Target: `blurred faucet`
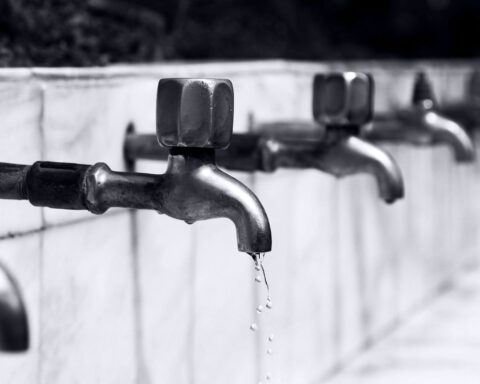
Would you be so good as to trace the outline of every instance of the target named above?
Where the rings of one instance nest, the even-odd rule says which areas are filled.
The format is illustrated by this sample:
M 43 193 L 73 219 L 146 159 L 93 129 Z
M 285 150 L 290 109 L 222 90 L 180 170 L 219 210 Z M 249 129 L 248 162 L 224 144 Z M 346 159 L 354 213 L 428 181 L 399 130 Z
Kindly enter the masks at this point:
M 0 351 L 5 352 L 19 352 L 26 351 L 29 346 L 29 338 L 28 319 L 19 288 L 15 280 L 10 274 L 4 265 L 0 263 Z
M 318 169 L 338 177 L 362 173 L 372 174 L 376 178 L 381 198 L 390 204 L 404 195 L 402 175 L 396 163 L 388 154 L 376 146 L 358 137 L 362 126 L 370 121 L 373 109 L 373 81 L 370 76 L 362 73 L 345 72 L 345 73 L 320 74 L 315 77 L 313 89 L 313 113 L 315 121 L 307 122 L 275 122 L 255 126 L 256 133 L 234 134 L 229 148 L 218 153 L 218 164 L 228 169 L 240 171 L 255 171 L 272 172 L 280 168 L 304 169 L 311 168 Z M 127 135 L 125 143 L 125 157 L 131 161 L 138 159 L 167 159 L 167 152 L 155 145 L 155 136 L 131 134 Z
M 457 162 L 472 162 L 474 158 L 474 145 L 463 127 L 456 122 L 440 114 L 431 84 L 424 72 L 418 74 L 415 80 L 411 108 L 384 115 L 377 115 L 371 124 L 362 129 L 362 137 L 370 141 L 403 142 L 421 146 L 440 144 L 446 144 L 452 147 Z
M 0 198 L 11 199 L 27 199 L 36 206 L 66 209 L 85 209 L 96 214 L 104 213 L 108 208 L 117 207 L 154 210 L 191 224 L 196 221 L 222 217 L 232 220 L 236 227 L 239 251 L 251 253 L 267 252 L 271 250 L 271 234 L 268 218 L 259 200 L 249 189 L 237 180 L 217 168 L 215 161 L 215 150 L 228 146 L 232 134 L 233 116 L 233 89 L 230 81 L 214 79 L 161 79 L 158 85 L 157 100 L 157 138 L 160 143 L 169 148 L 167 172 L 160 175 L 129 172 L 113 172 L 104 162 L 91 165 L 45 162 L 37 162 L 30 166 L 0 163 Z
M 459 102 L 441 105 L 441 111 L 447 116 L 461 123 L 466 129 L 471 136 L 478 134 L 478 129 L 480 126 L 480 71 L 474 71 L 467 80 L 465 100 Z

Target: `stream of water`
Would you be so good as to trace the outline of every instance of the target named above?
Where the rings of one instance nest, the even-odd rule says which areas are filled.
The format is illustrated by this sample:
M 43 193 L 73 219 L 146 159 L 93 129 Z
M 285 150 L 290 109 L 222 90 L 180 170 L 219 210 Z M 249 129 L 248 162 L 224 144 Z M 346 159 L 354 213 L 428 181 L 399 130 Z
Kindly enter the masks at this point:
M 264 313 L 265 309 L 271 310 L 273 307 L 273 303 L 270 294 L 270 288 L 265 271 L 263 264 L 263 261 L 265 254 L 256 253 L 251 255 L 254 260 L 255 272 L 255 282 L 259 284 L 264 283 L 267 291 L 267 295 L 266 300 L 264 304 L 258 304 L 256 307 L 256 312 L 259 316 Z M 273 333 L 270 333 L 266 340 L 266 354 L 270 357 L 273 353 L 272 344 L 275 338 Z M 272 377 L 271 373 L 267 372 L 264 377 L 267 383 L 272 383 Z M 255 332 L 259 329 L 258 324 L 254 322 L 250 326 L 251 331 Z M 258 384 L 262 384 L 263 382 L 259 380 Z

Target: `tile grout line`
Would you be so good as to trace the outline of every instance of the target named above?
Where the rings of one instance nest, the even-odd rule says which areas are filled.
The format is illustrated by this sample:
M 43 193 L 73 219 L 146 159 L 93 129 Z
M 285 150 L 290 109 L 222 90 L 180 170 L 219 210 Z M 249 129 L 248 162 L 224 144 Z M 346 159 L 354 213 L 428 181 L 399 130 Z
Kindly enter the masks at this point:
M 139 257 L 138 228 L 138 216 L 136 211 L 132 210 L 129 213 L 130 225 L 131 251 L 132 285 L 133 293 L 132 297 L 133 301 L 134 340 L 135 382 L 141 384 L 150 383 L 148 371 L 145 360 L 144 351 L 143 317 L 142 312 L 143 306 L 141 294 L 141 283 Z
M 37 379 L 40 384 L 43 380 L 43 363 L 42 359 L 43 345 L 43 315 L 44 283 L 43 279 L 44 275 L 44 256 L 45 252 L 44 245 L 44 231 L 39 231 L 40 244 L 39 261 L 39 294 L 38 301 L 39 299 L 38 333 L 39 331 L 38 340 L 38 377 Z M 40 159 L 44 160 L 45 150 L 45 132 L 44 128 L 45 124 L 45 105 L 46 101 L 45 90 L 45 84 L 41 82 L 39 83 L 40 107 L 38 122 L 40 145 Z M 41 229 L 46 227 L 45 209 L 40 207 Z

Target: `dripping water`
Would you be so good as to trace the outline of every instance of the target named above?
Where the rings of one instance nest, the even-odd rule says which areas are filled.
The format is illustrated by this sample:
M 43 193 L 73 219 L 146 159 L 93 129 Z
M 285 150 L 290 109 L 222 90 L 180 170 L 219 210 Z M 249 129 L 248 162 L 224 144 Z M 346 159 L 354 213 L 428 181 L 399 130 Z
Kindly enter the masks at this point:
M 249 253 L 254 261 L 254 265 L 256 273 L 255 278 L 255 282 L 259 284 L 263 281 L 267 290 L 267 294 L 266 301 L 264 305 L 258 304 L 255 310 L 258 315 L 260 315 L 264 312 L 265 308 L 271 310 L 273 306 L 272 300 L 270 296 L 270 287 L 267 279 L 265 270 L 263 265 L 263 261 L 265 254 L 255 253 Z M 266 353 L 269 357 L 273 354 L 272 343 L 274 339 L 274 335 L 270 333 L 266 340 L 269 345 L 266 349 Z M 250 326 L 250 330 L 254 332 L 258 331 L 258 327 L 257 323 L 252 323 Z M 267 382 L 271 382 L 272 375 L 268 372 L 264 377 Z M 261 384 L 262 380 L 257 383 Z

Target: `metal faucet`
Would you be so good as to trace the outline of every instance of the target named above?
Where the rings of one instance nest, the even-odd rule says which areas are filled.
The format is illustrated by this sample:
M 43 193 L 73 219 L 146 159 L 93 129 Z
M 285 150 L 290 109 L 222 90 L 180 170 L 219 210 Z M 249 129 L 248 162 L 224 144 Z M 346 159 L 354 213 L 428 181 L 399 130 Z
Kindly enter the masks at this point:
M 238 250 L 254 254 L 271 251 L 271 233 L 268 219 L 259 199 L 244 185 L 216 167 L 214 150 L 228 146 L 231 137 L 233 122 L 233 89 L 230 80 L 210 79 L 161 79 L 158 84 L 157 101 L 157 137 L 160 144 L 169 148 L 168 167 L 165 173 L 160 175 L 129 172 L 113 172 L 104 162 L 91 165 L 45 162 L 37 162 L 30 166 L 0 163 L 0 198 L 11 199 L 28 199 L 33 205 L 52 208 L 88 210 L 95 214 L 102 214 L 110 207 L 119 207 L 154 210 L 190 224 L 198 220 L 224 217 L 233 221 L 237 232 Z
M 474 158 L 474 145 L 463 127 L 456 122 L 444 116 L 439 111 L 431 83 L 424 72 L 418 74 L 415 80 L 411 108 L 397 111 L 392 114 L 377 115 L 371 124 L 362 130 L 362 137 L 372 141 L 405 142 L 415 145 L 422 146 L 440 144 L 451 145 L 457 162 L 472 162 Z
M 29 337 L 28 318 L 18 285 L 15 280 L 3 264 L 0 264 L 0 351 L 5 352 L 19 352 L 26 351 L 29 346 Z
M 359 137 L 360 127 L 371 120 L 373 105 L 373 80 L 369 75 L 351 72 L 344 73 L 319 74 L 315 77 L 313 89 L 313 113 L 315 121 L 307 122 L 284 122 L 263 124 L 256 127 L 257 133 L 233 134 L 231 146 L 226 150 L 218 152 L 218 163 L 225 168 L 238 171 L 255 171 L 272 172 L 280 168 L 304 169 L 309 168 L 318 169 L 338 177 L 361 173 L 370 173 L 376 177 L 381 198 L 390 204 L 404 195 L 403 182 L 401 172 L 394 160 L 383 150 Z M 126 136 L 125 147 L 125 157 L 132 161 L 139 159 L 167 159 L 167 152 L 155 145 L 155 136 L 130 133 Z
M 466 129 L 471 136 L 478 135 L 478 129 L 480 126 L 480 71 L 474 71 L 467 80 L 466 93 L 466 99 L 461 102 L 447 104 L 440 107 L 441 111 L 448 117 L 460 122 Z

